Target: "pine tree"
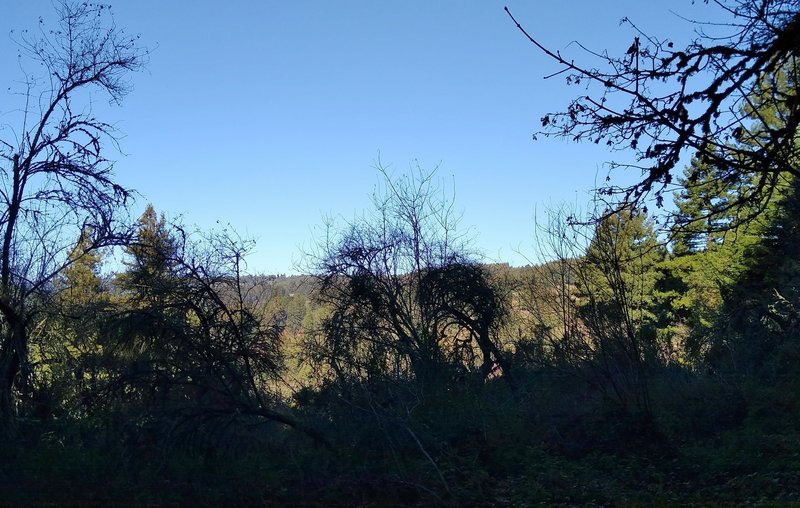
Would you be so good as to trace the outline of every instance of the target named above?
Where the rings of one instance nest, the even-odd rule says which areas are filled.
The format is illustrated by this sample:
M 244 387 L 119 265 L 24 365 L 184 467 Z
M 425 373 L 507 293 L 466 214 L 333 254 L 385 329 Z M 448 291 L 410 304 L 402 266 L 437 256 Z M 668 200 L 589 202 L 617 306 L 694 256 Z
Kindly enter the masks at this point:
M 93 228 L 87 226 L 83 231 L 68 258 L 69 262 L 60 275 L 58 285 L 63 288 L 60 293 L 62 298 L 72 303 L 85 304 L 97 301 L 107 292 L 100 274 L 100 268 L 102 264 L 103 252 L 93 248 Z
M 141 300 L 158 299 L 158 295 L 169 291 L 172 273 L 175 266 L 177 250 L 177 242 L 168 228 L 164 215 L 158 216 L 152 204 L 148 204 L 140 219 L 135 241 L 126 247 L 126 254 L 130 257 L 126 264 L 127 270 L 118 277 L 118 284 L 133 296 Z
M 800 329 L 800 183 L 795 179 L 770 214 L 772 220 L 762 229 L 760 241 L 749 246 L 745 249 L 742 261 L 744 268 L 725 296 L 723 329 L 724 333 L 717 345 L 717 361 L 723 348 L 729 353 L 726 357 L 734 359 L 732 367 L 738 372 L 748 374 L 763 373 L 768 366 L 776 370 L 772 374 L 785 373 L 792 365 L 769 365 L 770 361 L 781 363 L 786 359 L 775 358 L 776 351 L 780 355 L 780 347 L 797 347 Z
M 684 176 L 680 181 L 682 188 L 675 196 L 675 203 L 677 210 L 673 226 L 673 239 L 672 246 L 674 254 L 683 255 L 701 252 L 723 243 L 726 238 L 736 233 L 731 230 L 742 222 L 743 211 L 737 204 L 737 187 L 741 187 L 742 182 L 728 182 L 717 178 L 719 172 L 713 169 L 709 163 L 694 159 L 684 171 Z
M 31 355 L 35 365 L 34 378 L 38 388 L 35 392 L 34 412 L 36 416 L 45 417 L 66 413 L 73 415 L 84 414 L 91 409 L 99 381 L 104 375 L 104 350 L 101 333 L 103 314 L 110 302 L 110 295 L 100 273 L 104 253 L 95 248 L 94 231 L 92 227 L 85 227 L 68 257 L 68 262 L 53 285 L 55 295 L 47 309 L 42 333 L 33 336 Z
M 591 312 L 599 312 L 625 326 L 636 328 L 640 326 L 651 326 L 655 318 L 651 310 L 653 306 L 653 296 L 657 275 L 655 267 L 664 257 L 664 250 L 659 244 L 652 222 L 644 213 L 625 210 L 607 217 L 595 229 L 594 236 L 587 250 L 579 286 L 584 290 L 587 303 L 595 307 Z M 633 333 L 633 329 L 627 331 Z
M 684 171 L 684 178 L 680 180 L 683 188 L 675 197 L 676 212 L 671 235 L 672 254 L 660 267 L 662 274 L 657 289 L 662 325 L 672 338 L 673 350 L 682 363 L 693 363 L 699 361 L 707 351 L 712 342 L 716 324 L 719 319 L 725 291 L 744 269 L 742 254 L 746 247 L 759 239 L 756 232 L 763 217 L 753 220 L 743 220 L 747 216 L 756 217 L 752 209 L 741 206 L 738 195 L 754 185 L 751 175 L 748 182 L 731 182 L 717 179 L 720 172 L 710 167 L 709 163 L 694 159 Z
M 675 257 L 664 264 L 664 277 L 660 295 L 664 302 L 663 308 L 684 342 L 684 349 L 695 359 L 700 359 L 713 349 L 718 353 L 726 342 L 732 316 L 739 319 L 743 315 L 731 309 L 736 299 L 749 299 L 760 290 L 751 283 L 747 294 L 734 295 L 755 266 L 749 253 L 769 247 L 760 244 L 768 240 L 770 224 L 785 213 L 786 201 L 791 192 L 793 177 L 787 172 L 783 174 L 765 174 L 756 168 L 751 171 L 729 172 L 714 166 L 724 162 L 712 163 L 705 159 L 694 158 L 680 181 L 683 188 L 674 198 L 678 209 L 672 229 L 672 250 Z M 737 152 L 765 149 L 769 143 L 770 136 L 782 130 L 788 116 L 787 111 L 796 96 L 795 71 L 786 65 L 772 74 L 762 76 L 741 109 L 743 121 L 735 136 L 716 141 L 715 145 L 728 150 L 733 158 Z M 772 158 L 784 160 L 786 167 L 797 167 L 795 144 L 784 146 L 785 152 L 770 154 Z M 775 101 L 773 94 L 780 94 L 783 100 Z M 732 174 L 736 179 L 719 177 Z
M 648 382 L 648 366 L 657 360 L 660 352 L 657 337 L 654 291 L 658 275 L 656 267 L 664 257 L 664 249 L 660 246 L 651 221 L 642 212 L 623 210 L 608 216 L 596 226 L 593 238 L 578 271 L 576 280 L 579 297 L 579 313 L 594 355 L 592 364 L 610 387 L 608 392 L 617 402 L 647 419 L 652 416 Z

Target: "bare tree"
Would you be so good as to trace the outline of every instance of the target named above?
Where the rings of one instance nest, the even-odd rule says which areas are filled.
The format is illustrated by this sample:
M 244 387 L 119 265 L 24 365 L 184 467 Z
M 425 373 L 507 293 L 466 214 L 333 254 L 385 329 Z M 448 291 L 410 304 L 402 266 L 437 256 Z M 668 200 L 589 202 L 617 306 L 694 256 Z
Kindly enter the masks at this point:
M 546 220 L 542 223 L 537 222 L 534 240 L 543 263 L 532 263 L 518 289 L 517 311 L 521 324 L 516 351 L 525 361 L 547 366 L 576 366 L 591 356 L 591 347 L 585 336 L 586 328 L 581 322 L 577 304 L 578 292 L 576 285 L 586 248 L 590 241 L 592 233 L 588 227 L 568 223 L 569 219 L 578 215 L 563 205 L 558 208 L 546 211 Z
M 707 179 L 708 186 L 720 182 L 739 187 L 738 199 L 731 201 L 723 212 L 746 205 L 755 210 L 745 218 L 759 214 L 786 175 L 798 176 L 800 107 L 797 91 L 798 76 L 797 59 L 800 43 L 800 3 L 796 0 L 706 0 L 731 18 L 727 25 L 696 22 L 698 36 L 682 50 L 667 38 L 660 39 L 642 32 L 630 20 L 624 19 L 635 31 L 634 41 L 624 55 L 614 56 L 585 49 L 587 59 L 593 58 L 600 64 L 582 64 L 547 47 L 531 34 L 507 11 L 517 26 L 533 45 L 563 67 L 549 77 L 566 74 L 567 84 L 586 85 L 588 92 L 575 98 L 564 111 L 548 114 L 541 118 L 544 135 L 605 144 L 614 150 L 631 150 L 637 161 L 633 163 L 611 163 L 612 168 L 622 166 L 641 171 L 642 176 L 635 184 L 626 187 L 604 186 L 599 193 L 613 197 L 619 207 L 634 206 L 653 195 L 658 206 L 662 206 L 665 192 L 672 190 L 674 170 L 684 156 L 691 156 L 713 168 L 713 178 Z M 686 184 L 696 185 L 699 177 L 688 174 Z M 778 114 L 778 121 L 766 117 L 766 110 Z
M 452 200 L 441 194 L 435 180 L 435 172 L 418 171 L 396 179 L 384 169 L 379 168 L 384 178 L 382 190 L 374 195 L 374 213 L 348 223 L 341 229 L 330 229 L 313 256 L 312 270 L 319 278 L 319 299 L 332 310 L 312 351 L 317 361 L 329 366 L 340 379 L 367 379 L 373 376 L 389 375 L 397 379 L 414 379 L 422 383 L 445 376 L 448 367 L 477 368 L 487 377 L 495 361 L 502 364 L 505 360 L 493 334 L 504 312 L 503 302 L 484 269 L 470 258 L 464 238 L 456 232 L 456 218 L 452 210 Z
M 107 5 L 65 1 L 56 4 L 57 25 L 51 28 L 40 18 L 38 30 L 22 32 L 12 36 L 19 46 L 22 70 L 30 61 L 41 74 L 24 73 L 23 89 L 16 95 L 23 103 L 6 117 L 17 118 L 18 125 L 3 125 L 0 133 L 0 194 L 4 207 L 0 216 L 2 251 L 0 255 L 0 314 L 2 318 L 2 341 L 0 345 L 0 420 L 7 424 L 13 418 L 15 393 L 25 392 L 29 370 L 28 351 L 28 328 L 39 301 L 45 298 L 54 277 L 77 258 L 69 252 L 81 231 L 92 231 L 92 238 L 82 242 L 87 252 L 120 242 L 126 231 L 117 214 L 131 196 L 131 191 L 113 182 L 112 165 L 102 149 L 109 143 L 116 145 L 114 126 L 95 118 L 92 111 L 91 93 L 100 92 L 117 105 L 129 90 L 128 74 L 141 68 L 146 58 L 146 50 L 139 45 L 137 36 L 129 36 L 114 24 Z

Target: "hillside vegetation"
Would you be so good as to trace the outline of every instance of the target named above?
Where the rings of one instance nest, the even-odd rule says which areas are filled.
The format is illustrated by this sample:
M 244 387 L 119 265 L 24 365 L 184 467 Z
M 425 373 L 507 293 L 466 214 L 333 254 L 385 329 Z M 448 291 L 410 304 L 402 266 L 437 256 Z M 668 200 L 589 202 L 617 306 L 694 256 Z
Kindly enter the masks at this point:
M 639 154 L 641 180 L 630 188 L 601 188 L 590 216 L 555 210 L 538 227 L 536 240 L 543 262 L 524 267 L 484 263 L 462 232 L 454 206 L 435 173 L 419 169 L 398 176 L 383 169 L 370 210 L 348 221 L 332 222 L 304 258 L 305 275 L 248 275 L 244 260 L 252 243 L 229 231 L 199 232 L 169 221 L 151 205 L 133 225 L 123 219 L 130 191 L 115 184 L 101 147 L 114 140 L 113 129 L 72 104 L 88 86 L 117 100 L 127 91 L 124 75 L 141 67 L 145 51 L 113 25 L 103 25 L 103 5 L 59 2 L 63 30 L 24 40 L 30 56 L 53 72 L 49 83 L 31 82 L 27 98 L 51 102 L 37 121 L 23 121 L 24 135 L 0 142 L 2 255 L 0 259 L 0 506 L 275 506 L 800 505 L 800 201 L 797 75 L 799 12 L 797 1 L 720 1 L 737 31 L 730 39 L 699 39 L 684 50 L 643 35 L 621 59 L 601 54 L 609 70 L 587 70 L 523 35 L 577 78 L 596 84 L 599 95 L 582 95 L 564 111 L 541 119 L 546 134 L 588 139 Z M 654 84 L 679 87 L 663 97 L 652 94 Z M 683 154 L 692 159 L 679 176 L 672 176 Z M 104 264 L 116 252 L 123 262 Z

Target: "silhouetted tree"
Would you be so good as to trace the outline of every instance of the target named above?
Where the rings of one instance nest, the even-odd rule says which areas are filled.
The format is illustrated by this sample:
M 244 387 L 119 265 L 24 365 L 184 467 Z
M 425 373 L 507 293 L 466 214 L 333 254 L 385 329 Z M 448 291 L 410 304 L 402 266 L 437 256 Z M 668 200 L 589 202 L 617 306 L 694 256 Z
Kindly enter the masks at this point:
M 119 243 L 126 235 L 116 214 L 130 196 L 130 191 L 112 181 L 111 164 L 102 150 L 107 143 L 116 144 L 113 126 L 96 118 L 84 102 L 89 91 L 106 94 L 112 103 L 119 103 L 129 89 L 127 75 L 141 67 L 146 55 L 135 37 L 128 36 L 114 25 L 106 5 L 64 1 L 56 4 L 59 25 L 51 30 L 41 19 L 38 31 L 22 31 L 16 38 L 24 62 L 31 61 L 42 74 L 25 74 L 19 110 L 5 118 L 18 122 L 13 137 L 0 139 L 1 182 L 0 195 L 3 205 L 0 221 L 2 248 L 0 255 L 0 313 L 2 317 L 2 341 L 0 345 L 0 424 L 8 424 L 13 418 L 15 393 L 26 392 L 30 372 L 28 334 L 31 321 L 54 278 L 76 255 L 68 256 L 80 231 L 91 225 L 90 241 L 83 243 L 84 254 L 106 245 Z
M 120 288 L 130 293 L 139 303 L 169 292 L 162 286 L 169 285 L 172 279 L 178 251 L 178 239 L 174 237 L 163 214 L 159 217 L 151 204 L 148 204 L 138 223 L 138 228 L 131 242 L 125 246 L 125 250 L 128 255 L 127 270 L 117 276 L 117 282 Z
M 574 99 L 564 111 L 545 115 L 541 120 L 543 134 L 607 144 L 613 150 L 632 149 L 637 162 L 631 164 L 611 163 L 641 171 L 642 178 L 632 185 L 620 188 L 610 185 L 600 189 L 601 193 L 617 198 L 622 207 L 635 205 L 653 192 L 659 207 L 673 180 L 673 171 L 684 156 L 693 156 L 704 173 L 701 178 L 691 171 L 685 180 L 693 185 L 743 182 L 747 184 L 724 209 L 746 205 L 751 209 L 750 217 L 759 213 L 770 199 L 785 175 L 799 176 L 797 139 L 800 120 L 800 102 L 797 95 L 798 71 L 796 60 L 800 46 L 800 6 L 796 0 L 713 0 L 714 4 L 731 18 L 727 25 L 699 23 L 699 36 L 682 50 L 667 38 L 660 39 L 641 32 L 625 19 L 638 32 L 628 51 L 619 57 L 587 51 L 600 61 L 600 66 L 584 65 L 546 47 L 512 18 L 519 28 L 534 45 L 564 68 L 555 74 L 567 73 L 567 84 L 588 85 L 589 92 Z M 768 122 L 763 116 L 766 111 L 779 112 L 781 122 Z M 713 202 L 704 207 L 708 215 L 716 212 Z M 707 27 L 715 33 L 708 35 L 704 31 Z
M 449 349 L 454 358 L 460 357 L 460 361 L 469 366 L 478 364 L 483 377 L 488 378 L 498 366 L 506 380 L 513 382 L 510 363 L 497 343 L 496 332 L 507 312 L 505 299 L 492 280 L 486 268 L 476 263 L 456 263 L 427 271 L 420 281 L 418 300 L 422 308 L 431 313 L 432 320 L 438 323 L 441 336 L 449 337 L 452 342 Z
M 452 205 L 435 185 L 435 172 L 420 171 L 395 179 L 381 168 L 384 179 L 382 191 L 373 196 L 374 210 L 371 214 L 347 223 L 342 230 L 330 230 L 314 256 L 312 268 L 319 278 L 319 300 L 332 310 L 311 353 L 317 361 L 328 366 L 342 379 L 364 379 L 386 375 L 401 379 L 415 379 L 423 384 L 446 375 L 449 368 L 478 369 L 487 377 L 495 361 L 503 366 L 510 379 L 510 370 L 493 334 L 504 313 L 503 301 L 484 270 L 470 259 L 463 238 L 456 233 L 456 219 L 452 212 Z
M 142 420 L 154 422 L 161 436 L 169 440 L 216 446 L 265 422 L 279 423 L 299 430 L 320 441 L 325 440 L 312 429 L 293 417 L 282 399 L 280 388 L 283 359 L 280 343 L 284 324 L 281 320 L 265 318 L 257 311 L 262 305 L 258 287 L 245 282 L 245 253 L 251 244 L 228 232 L 188 234 L 182 227 L 168 224 L 149 206 L 140 220 L 136 243 L 128 249 L 128 271 L 120 275 L 118 283 L 126 296 L 119 307 L 108 319 L 106 345 L 111 355 L 115 371 L 105 391 L 110 401 Z

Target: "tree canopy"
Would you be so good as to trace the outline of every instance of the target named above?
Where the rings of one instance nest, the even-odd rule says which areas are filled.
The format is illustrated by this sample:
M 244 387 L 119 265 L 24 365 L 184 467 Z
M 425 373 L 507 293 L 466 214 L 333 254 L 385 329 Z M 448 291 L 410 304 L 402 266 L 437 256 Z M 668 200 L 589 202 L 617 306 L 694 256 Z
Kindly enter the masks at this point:
M 22 64 L 29 62 L 38 67 L 28 73 L 17 96 L 20 102 L 12 138 L 0 138 L 0 185 L 2 248 L 0 252 L 0 313 L 2 317 L 2 338 L 0 344 L 0 424 L 7 423 L 13 410 L 14 391 L 25 390 L 30 370 L 28 356 L 28 330 L 36 313 L 37 303 L 41 303 L 55 277 L 78 257 L 104 246 L 124 243 L 128 231 L 127 224 L 119 219 L 132 192 L 114 181 L 111 161 L 105 156 L 107 144 L 116 145 L 115 131 L 112 125 L 95 117 L 84 103 L 88 91 L 97 91 L 118 104 L 129 90 L 129 75 L 143 67 L 147 51 L 139 45 L 138 37 L 127 35 L 115 26 L 105 5 L 64 1 L 55 3 L 58 25 L 51 29 L 41 19 L 39 31 L 23 31 L 14 38 L 21 50 Z M 92 232 L 80 245 L 83 253 L 74 251 L 74 240 L 83 230 Z
M 633 185 L 619 187 L 609 184 L 599 189 L 601 194 L 612 197 L 620 207 L 635 206 L 653 195 L 658 206 L 663 206 L 665 194 L 674 189 L 675 171 L 686 157 L 693 157 L 705 171 L 704 179 L 711 185 L 746 181 L 751 187 L 738 195 L 728 206 L 748 205 L 761 209 L 786 175 L 798 176 L 798 125 L 800 121 L 800 102 L 797 95 L 798 71 L 796 61 L 800 44 L 800 7 L 796 0 L 713 0 L 714 4 L 729 17 L 726 25 L 698 22 L 697 37 L 683 48 L 677 48 L 667 35 L 659 37 L 642 32 L 629 20 L 624 20 L 636 33 L 626 53 L 618 56 L 586 50 L 586 57 L 599 59 L 599 65 L 581 63 L 546 47 L 507 11 L 517 26 L 534 46 L 563 67 L 551 76 L 566 74 L 567 84 L 586 86 L 587 92 L 579 95 L 563 110 L 541 117 L 542 134 L 604 144 L 614 150 L 631 150 L 635 162 L 611 162 L 612 167 L 628 167 L 642 174 Z M 771 111 L 779 115 L 780 122 L 769 121 L 764 115 Z M 690 172 L 686 180 L 697 186 L 697 175 Z M 714 215 L 714 206 L 708 206 L 707 211 Z

